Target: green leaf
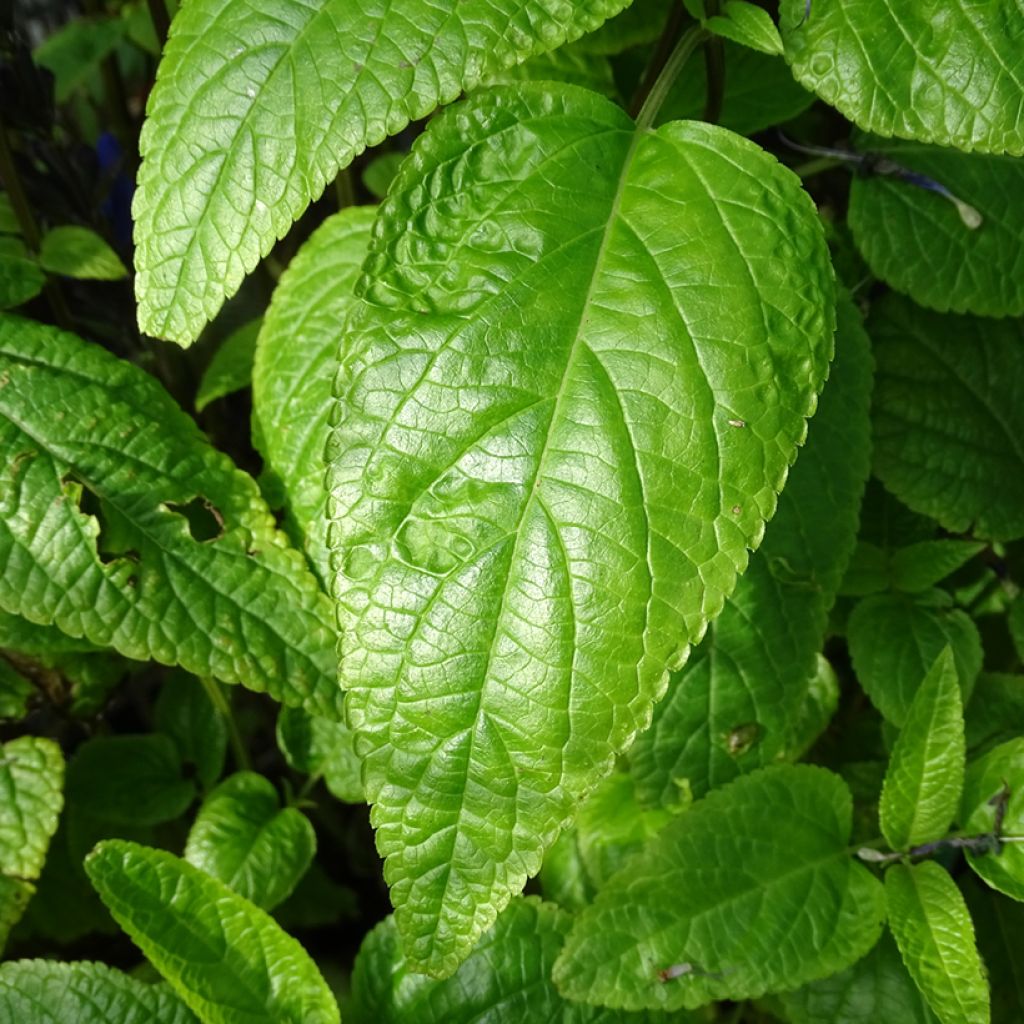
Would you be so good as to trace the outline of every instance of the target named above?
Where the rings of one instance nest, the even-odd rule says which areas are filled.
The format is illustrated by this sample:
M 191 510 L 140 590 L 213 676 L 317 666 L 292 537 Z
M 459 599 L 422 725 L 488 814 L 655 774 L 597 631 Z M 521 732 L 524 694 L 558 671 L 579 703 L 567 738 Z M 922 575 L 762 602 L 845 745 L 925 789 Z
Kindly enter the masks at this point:
M 348 803 L 364 803 L 366 799 L 361 780 L 362 763 L 356 752 L 356 737 L 346 724 L 311 715 L 300 709 L 282 708 L 277 721 L 277 742 L 288 763 L 296 770 L 309 775 L 321 775 L 329 791 L 338 799 Z
M 668 825 L 648 847 L 617 874 L 577 918 L 554 972 L 556 984 L 567 998 L 624 1009 L 695 1007 L 719 998 L 745 999 L 783 988 L 792 988 L 843 969 L 867 953 L 879 938 L 884 917 L 882 885 L 848 853 L 853 807 L 848 789 L 839 777 L 813 766 L 775 766 L 741 778 L 714 791 Z
M 365 300 L 348 323 L 336 428 L 329 442 L 332 529 L 349 721 L 365 746 L 364 779 L 409 962 L 429 973 L 449 973 L 531 873 L 575 805 L 647 723 L 666 676 L 721 606 L 771 513 L 832 354 L 833 283 L 818 218 L 794 176 L 751 143 L 714 126 L 687 122 L 641 132 L 617 107 L 590 92 L 529 84 L 476 95 L 433 121 L 382 206 L 366 267 Z M 484 160 L 491 173 L 468 191 L 459 182 Z M 413 215 L 424 202 L 439 214 Z
M 181 755 L 174 742 L 164 734 L 97 736 L 80 746 L 69 763 L 68 778 L 68 796 L 77 808 L 96 820 L 116 825 L 145 826 L 172 820 L 183 814 L 195 799 L 196 789 L 194 781 L 184 776 Z
M 781 0 L 780 23 L 787 58 L 798 80 L 860 127 L 886 137 L 894 136 L 968 150 L 1024 155 L 1024 123 L 1020 116 L 1020 97 L 1024 75 L 1024 11 L 1017 0 L 992 0 L 982 3 L 948 5 L 940 15 L 929 5 L 895 4 L 888 0 L 863 0 L 855 5 L 815 1 L 808 16 L 805 0 Z
M 179 664 L 192 672 L 241 683 L 290 703 L 302 702 L 323 714 L 337 715 L 338 698 L 331 604 L 306 569 L 301 554 L 287 547 L 253 481 L 213 448 L 158 384 L 141 370 L 72 335 L 22 319 L 0 317 L 0 607 L 137 659 Z
M 130 977 L 103 964 L 86 962 L 58 963 L 42 960 L 26 960 L 6 963 L 0 966 L 0 1024 L 134 1024 L 198 1024 L 196 1018 L 165 984 L 148 984 Z
M 156 729 L 173 740 L 183 761 L 194 766 L 197 780 L 204 790 L 211 788 L 220 776 L 224 766 L 227 742 L 227 727 L 223 716 L 213 705 L 200 680 L 182 673 L 172 673 L 162 686 L 154 710 L 154 724 Z
M 251 384 L 257 339 L 263 322 L 261 317 L 244 325 L 230 334 L 217 350 L 201 379 L 195 399 L 195 409 L 200 412 L 213 401 L 247 387 Z
M 271 7 L 242 0 L 201 0 L 185 5 L 176 17 L 151 97 L 141 143 L 142 162 L 135 202 L 137 293 L 142 331 L 188 345 L 259 261 L 330 181 L 362 151 L 447 103 L 491 74 L 591 31 L 625 6 L 624 0 L 514 0 L 502 7 L 416 0 L 354 4 L 347 0 L 280 0 Z
M 21 234 L 19 222 L 14 210 L 9 196 L 7 192 L 0 190 L 0 234 L 10 234 L 17 235 Z
M 915 694 L 892 753 L 882 792 L 879 812 L 883 835 L 894 849 L 903 850 L 943 837 L 956 816 L 964 781 L 965 738 L 961 696 L 956 667 L 951 649 L 947 646 L 939 656 Z
M 524 62 L 489 75 L 481 84 L 485 86 L 507 85 L 522 81 L 559 81 L 589 89 L 614 99 L 618 93 L 610 60 L 605 56 L 590 52 L 583 44 L 585 40 L 563 46 L 553 51 L 537 55 Z
M 882 174 L 855 175 L 851 185 L 848 219 L 858 247 L 875 276 L 928 308 L 987 316 L 1021 315 L 1024 311 L 1024 211 L 1015 198 L 1024 192 L 1024 162 L 1007 156 L 966 155 L 953 150 L 905 142 L 868 139 L 863 142 L 874 153 L 941 184 L 970 209 L 962 210 L 939 193 Z
M 36 890 L 32 884 L 23 880 L 0 875 L 0 954 L 2 954 L 11 932 L 22 918 Z M 20 1024 L 20 1021 L 13 1021 L 12 1024 Z
M 839 680 L 834 669 L 825 657 L 819 654 L 816 659 L 815 671 L 808 681 L 802 701 L 789 725 L 785 752 L 787 760 L 793 761 L 801 759 L 825 730 L 838 709 L 840 696 Z
M 7 236 L 0 236 L 0 310 L 13 308 L 31 300 L 42 291 L 45 281 L 45 275 L 34 260 L 30 258 L 24 245 L 19 239 Z
M 112 53 L 127 31 L 127 23 L 119 17 L 78 17 L 69 21 L 36 48 L 33 55 L 36 63 L 54 73 L 56 100 L 63 105 L 76 89 L 87 84 L 96 73 L 103 59 Z
M 353 292 L 366 253 L 375 212 L 374 208 L 349 208 L 326 220 L 305 244 L 279 281 L 259 336 L 253 370 L 253 429 L 255 445 L 264 459 L 266 468 L 283 486 L 286 507 L 318 572 L 325 580 L 328 576 L 325 469 L 323 452 L 332 402 L 332 387 L 336 369 L 339 326 L 355 303 Z
M 930 313 L 895 295 L 875 305 L 868 325 L 878 362 L 874 404 L 875 471 L 888 489 L 914 510 L 935 519 L 953 534 L 970 531 L 982 538 L 1009 540 L 1024 536 L 1024 402 L 1024 320 L 994 320 Z
M 562 832 L 547 852 L 537 877 L 544 897 L 565 909 L 574 912 L 579 911 L 590 902 L 594 894 L 594 887 L 585 867 L 580 851 L 575 827 Z
M 726 73 L 719 124 L 742 135 L 749 135 L 790 120 L 806 110 L 814 101 L 814 96 L 795 81 L 789 68 L 781 58 L 769 56 L 726 40 L 723 48 Z M 707 85 L 703 50 L 682 71 L 672 86 L 659 114 L 659 122 L 681 119 L 701 119 L 705 106 Z
M 671 680 L 668 696 L 654 710 L 653 724 L 632 746 L 628 758 L 643 803 L 670 806 L 678 802 L 681 785 L 698 797 L 738 775 L 795 753 L 793 728 L 819 667 L 817 659 L 825 636 L 828 612 L 854 543 L 859 508 L 869 467 L 869 410 L 872 366 L 868 342 L 853 304 L 845 297 L 838 307 L 837 354 L 808 435 L 761 546 L 704 639 Z
M 402 152 L 385 152 L 371 159 L 362 172 L 361 179 L 364 186 L 376 199 L 383 200 L 386 196 L 391 183 L 394 179 L 402 162 L 408 154 Z M 328 223 L 331 219 L 323 223 Z
M 1000 803 L 1004 805 L 1001 833 L 1018 837 L 1024 834 L 1024 738 L 1018 737 L 996 747 L 968 765 L 959 817 L 964 832 L 970 835 L 990 833 L 994 830 Z M 1007 842 L 988 853 L 967 853 L 968 862 L 981 878 L 994 888 L 1017 900 L 1024 901 L 1024 846 L 1019 842 Z
M 626 9 L 612 18 L 596 30 L 585 35 L 578 41 L 578 47 L 586 52 L 607 56 L 619 55 L 632 48 L 655 42 L 661 34 L 672 7 L 672 0 L 633 0 Z
M 1024 1004 L 1024 949 L 1019 939 L 1024 932 L 1024 904 L 1016 903 L 969 878 L 964 881 L 964 893 L 976 930 L 978 946 L 984 962 L 991 992 L 992 1018 L 995 1022 L 1012 1021 Z
M 316 836 L 305 814 L 293 807 L 281 809 L 277 792 L 269 779 L 252 772 L 238 772 L 224 781 L 206 797 L 188 837 L 185 849 L 186 860 L 227 884 L 233 890 L 263 909 L 270 910 L 290 894 L 311 863 L 316 851 Z
M 987 1024 L 990 1019 L 988 990 L 975 944 L 973 925 L 961 893 L 948 873 L 935 862 L 927 861 L 916 865 L 895 864 L 885 872 L 885 889 L 890 925 L 907 968 L 942 1024 Z
M 966 734 L 967 750 L 973 751 L 980 747 L 987 747 L 1015 736 L 1024 734 L 1024 675 L 982 672 L 977 679 L 970 701 L 966 709 Z
M 0 874 L 28 881 L 37 879 L 42 869 L 50 841 L 56 829 L 63 802 L 64 762 L 60 748 L 51 739 L 23 736 L 5 743 L 0 750 Z
M 79 226 L 62 226 L 49 230 L 42 240 L 38 261 L 44 269 L 52 273 L 72 278 L 86 280 L 115 281 L 127 276 L 128 272 L 119 257 L 95 231 Z
M 0 652 L 0 719 L 21 719 L 27 712 L 29 702 L 35 690 L 33 686 Z
M 170 853 L 116 840 L 101 842 L 85 861 L 88 876 L 117 921 L 204 1024 L 338 1024 L 340 1018 L 335 1000 L 306 951 L 265 913 L 215 879 Z
M 978 629 L 965 612 L 949 607 L 950 601 L 942 592 L 932 591 L 923 595 L 892 594 L 868 597 L 857 604 L 847 621 L 847 639 L 857 679 L 875 706 L 894 726 L 903 726 L 917 691 L 935 660 L 948 644 L 952 649 L 964 705 L 968 700 L 981 667 L 983 654 Z
M 785 1011 L 787 1024 L 911 1024 L 933 1024 L 934 1018 L 916 985 L 909 975 L 892 938 L 886 933 L 868 955 L 843 971 L 778 997 Z
M 917 543 L 893 552 L 890 564 L 892 584 L 895 589 L 911 593 L 925 591 L 941 581 L 961 567 L 986 548 L 983 543 L 959 540 L 945 539 Z
M 776 26 L 768 12 L 752 3 L 741 0 L 726 0 L 723 6 L 721 15 L 710 17 L 704 22 L 704 26 L 713 33 L 749 48 L 772 56 L 781 55 L 784 51 L 781 37 Z

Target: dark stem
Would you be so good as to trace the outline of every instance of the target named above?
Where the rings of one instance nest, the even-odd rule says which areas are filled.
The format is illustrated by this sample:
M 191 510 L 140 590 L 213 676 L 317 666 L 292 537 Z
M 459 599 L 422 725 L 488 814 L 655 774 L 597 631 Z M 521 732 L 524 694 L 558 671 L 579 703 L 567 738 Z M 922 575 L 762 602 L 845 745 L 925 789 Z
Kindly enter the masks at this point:
M 703 120 L 713 124 L 718 122 L 721 116 L 724 95 L 726 71 L 725 67 L 724 46 L 722 38 L 716 35 L 711 35 L 704 44 L 704 49 L 706 80 L 706 99 Z M 707 0 L 706 11 L 708 17 L 719 15 L 719 0 Z
M 165 0 L 148 0 L 148 6 L 152 22 L 162 50 L 168 36 L 170 28 L 170 19 L 166 5 Z
M 660 74 L 672 54 L 673 49 L 685 23 L 687 15 L 681 4 L 676 2 L 672 7 L 664 28 L 652 54 L 641 83 L 630 105 L 629 111 L 631 116 L 637 117 Z

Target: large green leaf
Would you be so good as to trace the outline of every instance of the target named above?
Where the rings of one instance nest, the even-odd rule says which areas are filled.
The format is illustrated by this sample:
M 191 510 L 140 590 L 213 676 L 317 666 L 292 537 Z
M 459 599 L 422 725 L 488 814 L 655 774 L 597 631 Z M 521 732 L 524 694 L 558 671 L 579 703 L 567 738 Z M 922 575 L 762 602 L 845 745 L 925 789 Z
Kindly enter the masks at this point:
M 855 175 L 851 185 L 848 219 L 856 244 L 875 275 L 921 304 L 940 311 L 968 312 L 989 317 L 1024 314 L 1024 206 L 1017 198 L 1024 193 L 1024 161 L 1005 156 L 967 155 L 954 150 L 906 142 L 865 139 L 862 143 L 880 156 L 941 184 L 980 215 L 982 223 L 972 230 L 950 200 L 931 190 L 885 175 Z
M 57 828 L 58 817 L 63 806 L 64 761 L 59 747 L 51 739 L 23 736 L 0 746 L 0 874 L 24 880 L 38 879 L 43 866 L 50 840 Z
M 62 963 L 40 960 L 12 961 L 0 966 L 0 1024 L 197 1024 L 197 1019 L 167 986 L 150 984 L 132 978 L 103 964 L 87 962 Z
M 204 1024 L 338 1024 L 340 1017 L 335 1000 L 306 951 L 265 913 L 220 882 L 169 853 L 113 839 L 99 844 L 86 860 L 88 876 L 117 921 Z
M 917 690 L 892 753 L 882 792 L 879 811 L 883 835 L 893 848 L 902 850 L 943 837 L 957 813 L 964 779 L 965 742 L 962 703 L 956 665 L 950 648 L 946 646 Z
M 984 834 L 994 831 L 1000 803 L 1004 814 L 1000 831 L 1017 839 L 997 846 L 987 853 L 968 853 L 968 860 L 974 870 L 992 887 L 1018 900 L 1024 901 L 1024 847 L 1019 840 L 1024 834 L 1024 738 L 1018 737 L 994 748 L 968 766 L 959 819 L 963 830 L 969 834 Z
M 964 149 L 1024 155 L 1024 121 L 1021 117 L 1021 93 L 1024 88 L 1024 10 L 1018 0 L 986 0 L 940 5 L 868 0 L 850 4 L 815 0 L 807 12 L 807 0 L 781 0 L 781 26 L 787 57 L 798 80 L 861 127 L 886 137 L 895 136 Z
M 593 30 L 625 6 L 624 0 L 505 0 L 501 5 L 417 0 L 281 0 L 269 6 L 241 0 L 193 0 L 176 16 L 151 98 L 141 141 L 142 163 L 135 203 L 137 292 L 140 324 L 146 333 L 188 344 L 322 189 L 363 150 L 450 101 L 488 75 Z
M 886 933 L 869 954 L 844 971 L 779 996 L 788 1024 L 933 1024 L 934 1018 L 916 985 L 910 977 L 890 936 Z
M 895 864 L 885 874 L 885 889 L 890 925 L 907 968 L 942 1024 L 989 1024 L 989 993 L 976 947 L 972 922 L 960 891 L 945 869 L 935 862 L 928 861 L 914 865 Z
M 928 312 L 901 298 L 892 295 L 874 307 L 869 324 L 877 365 L 874 415 L 875 471 L 890 490 L 914 510 L 937 519 L 949 532 L 960 533 L 970 530 L 984 538 L 1008 540 L 1024 536 L 1024 402 L 1024 320 L 993 320 Z
M 247 770 L 230 776 L 207 796 L 191 829 L 185 849 L 185 859 L 227 884 L 236 892 L 263 909 L 270 910 L 289 895 L 311 863 L 316 850 L 316 836 L 305 814 L 293 807 L 281 808 L 277 792 L 269 779 Z
M 3 315 L 0 330 L 0 606 L 35 622 L 55 624 L 63 631 L 139 659 L 180 664 L 191 671 L 245 684 L 291 703 L 303 702 L 323 714 L 336 715 L 338 702 L 331 605 L 305 567 L 302 556 L 285 544 L 253 481 L 213 448 L 155 381 L 139 369 L 74 336 L 25 320 Z M 96 507 L 98 518 L 84 511 Z
M 479 94 L 434 121 L 396 179 L 375 227 L 362 303 L 348 324 L 336 428 L 330 441 L 332 527 L 349 719 L 365 746 L 364 780 L 409 961 L 430 973 L 449 973 L 530 874 L 577 802 L 646 723 L 668 675 L 718 611 L 760 537 L 816 402 L 832 349 L 833 287 L 820 225 L 796 178 L 756 146 L 715 126 L 686 122 L 640 131 L 615 105 L 583 90 L 528 84 Z
M 266 471 L 280 484 L 285 505 L 297 533 L 302 536 L 314 566 L 324 579 L 328 575 L 325 469 L 323 455 L 337 367 L 338 327 L 355 303 L 353 291 L 368 246 L 375 209 L 354 207 L 327 219 L 309 239 L 281 277 L 259 336 L 253 370 L 253 433 L 255 443 L 264 459 Z
M 849 855 L 852 803 L 848 789 L 838 777 L 818 767 L 787 765 L 764 769 L 715 790 L 667 826 L 647 848 L 618 873 L 578 917 L 554 971 L 556 983 L 568 998 L 626 1009 L 695 1007 L 719 998 L 742 999 L 808 982 L 845 968 L 867 953 L 878 939 L 884 917 L 882 885 Z
M 840 303 L 835 358 L 805 445 L 779 499 L 779 507 L 762 544 L 723 609 L 681 671 L 673 675 L 667 697 L 655 708 L 652 726 L 637 739 L 628 756 L 642 801 L 670 805 L 680 798 L 680 786 L 697 796 L 745 772 L 802 751 L 790 751 L 791 728 L 817 670 L 817 654 L 823 643 L 829 611 L 855 540 L 859 507 L 869 467 L 869 408 L 872 366 L 868 342 L 853 304 L 846 298 Z
M 882 715 L 898 727 L 903 725 L 919 687 L 938 656 L 947 645 L 952 648 L 964 704 L 968 701 L 982 665 L 983 652 L 978 628 L 964 611 L 952 607 L 949 597 L 938 590 L 921 595 L 889 594 L 869 597 L 858 603 L 847 621 L 847 639 L 858 681 Z

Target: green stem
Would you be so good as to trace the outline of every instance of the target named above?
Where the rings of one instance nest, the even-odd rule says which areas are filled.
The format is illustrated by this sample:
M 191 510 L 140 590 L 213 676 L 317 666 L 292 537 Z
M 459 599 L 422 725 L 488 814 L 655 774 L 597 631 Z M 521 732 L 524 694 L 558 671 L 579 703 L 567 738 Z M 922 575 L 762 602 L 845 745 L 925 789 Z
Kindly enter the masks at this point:
M 658 113 L 678 75 L 688 60 L 709 35 L 701 26 L 693 26 L 682 35 L 651 87 L 636 117 L 637 128 L 641 131 L 652 127 Z
M 201 676 L 200 681 L 212 704 L 225 721 L 228 730 L 229 740 L 238 770 L 250 771 L 251 763 L 243 739 L 231 711 L 230 705 L 219 683 L 210 677 Z
M 805 179 L 840 166 L 845 166 L 843 161 L 833 157 L 825 156 L 810 160 L 793 168 L 793 170 L 801 179 Z

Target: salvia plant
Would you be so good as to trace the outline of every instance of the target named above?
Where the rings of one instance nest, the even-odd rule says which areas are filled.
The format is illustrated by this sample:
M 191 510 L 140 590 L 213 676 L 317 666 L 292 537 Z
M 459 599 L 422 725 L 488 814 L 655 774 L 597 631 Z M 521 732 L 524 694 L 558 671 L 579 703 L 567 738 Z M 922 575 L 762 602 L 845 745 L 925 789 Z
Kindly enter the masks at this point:
M 0 1024 L 446 1024 L 494 1022 L 749 1024 L 1014 1024 L 1024 1021 L 1024 225 L 1024 6 L 1021 1 L 723 0 L 15 0 L 0 19 L 0 584 Z

